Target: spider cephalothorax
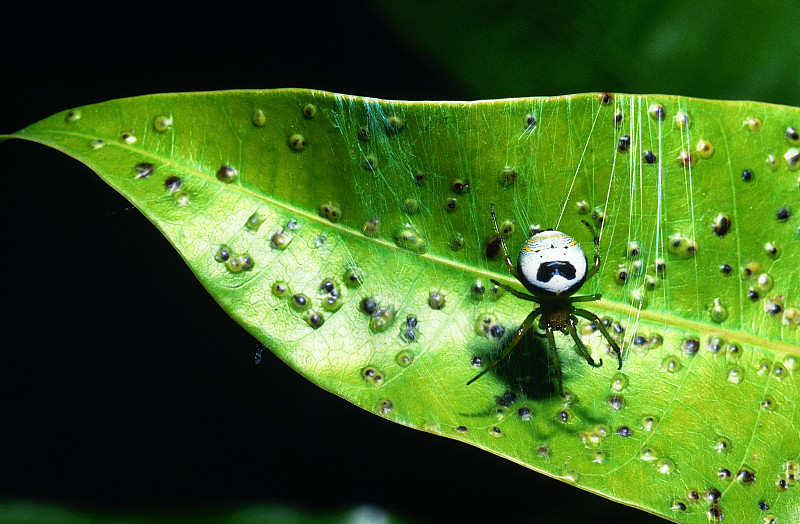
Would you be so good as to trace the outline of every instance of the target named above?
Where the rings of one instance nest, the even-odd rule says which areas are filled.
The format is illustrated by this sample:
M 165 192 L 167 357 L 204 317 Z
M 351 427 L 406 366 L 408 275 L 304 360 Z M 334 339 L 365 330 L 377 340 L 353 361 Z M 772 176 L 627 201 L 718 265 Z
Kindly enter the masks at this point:
M 600 300 L 601 294 L 574 297 L 570 295 L 578 291 L 587 280 L 596 274 L 600 267 L 599 238 L 593 227 L 587 221 L 582 221 L 592 233 L 594 242 L 594 260 L 591 268 L 582 248 L 575 239 L 561 232 L 553 230 L 542 231 L 531 236 L 520 251 L 516 266 L 512 262 L 503 237 L 499 230 L 493 203 L 491 209 L 495 231 L 499 237 L 508 270 L 531 294 L 525 294 L 495 280 L 491 281 L 521 299 L 537 303 L 537 307 L 527 316 L 511 341 L 497 359 L 470 381 L 469 385 L 504 359 L 519 342 L 533 324 L 536 318 L 541 316 L 538 327 L 545 331 L 558 380 L 559 394 L 563 394 L 560 362 L 557 352 L 553 332 L 559 331 L 572 337 L 576 344 L 576 350 L 592 367 L 601 367 L 602 358 L 596 364 L 576 331 L 576 315 L 591 320 L 601 332 L 617 355 L 620 370 L 622 366 L 621 350 L 597 316 L 589 311 L 575 307 L 572 303 Z

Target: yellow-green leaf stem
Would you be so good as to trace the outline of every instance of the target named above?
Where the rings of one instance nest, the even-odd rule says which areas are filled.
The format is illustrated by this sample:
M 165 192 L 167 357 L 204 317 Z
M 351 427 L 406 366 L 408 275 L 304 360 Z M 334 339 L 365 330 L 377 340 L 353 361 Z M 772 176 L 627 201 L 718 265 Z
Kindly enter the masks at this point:
M 800 520 L 800 488 L 796 487 L 800 454 L 800 234 L 797 148 L 786 130 L 800 128 L 799 109 L 754 103 L 708 101 L 669 96 L 587 95 L 474 102 L 397 102 L 291 89 L 142 96 L 77 108 L 54 115 L 10 136 L 53 146 L 87 164 L 145 214 L 170 240 L 209 292 L 230 315 L 292 367 L 322 387 L 389 420 L 472 444 L 588 490 L 679 522 L 757 522 L 774 515 L 778 523 Z M 557 337 L 567 397 L 555 395 L 550 361 L 540 337 L 531 335 L 501 364 L 470 386 L 465 384 L 496 356 L 534 306 L 492 286 L 490 278 L 518 287 L 504 266 L 488 210 L 494 203 L 513 258 L 534 228 L 557 228 L 578 239 L 589 253 L 592 239 L 580 220 L 591 220 L 601 233 L 602 270 L 578 294 L 603 293 L 603 300 L 582 305 L 602 318 L 625 352 L 621 372 L 596 326 L 584 321 L 579 327 L 586 345 L 607 364 L 594 370 L 574 351 L 570 337 Z

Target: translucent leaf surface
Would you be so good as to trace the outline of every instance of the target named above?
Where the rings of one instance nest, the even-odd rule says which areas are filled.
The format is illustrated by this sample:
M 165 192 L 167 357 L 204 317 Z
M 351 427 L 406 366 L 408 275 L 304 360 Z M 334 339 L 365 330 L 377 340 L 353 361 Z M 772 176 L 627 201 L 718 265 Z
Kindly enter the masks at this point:
M 680 522 L 705 522 L 710 518 L 746 523 L 773 515 L 782 523 L 800 518 L 797 478 L 800 455 L 798 396 L 800 365 L 800 256 L 797 109 L 752 103 L 714 102 L 668 96 L 587 95 L 478 102 L 393 102 L 301 90 L 278 90 L 156 95 L 112 101 L 62 112 L 9 136 L 41 142 L 83 161 L 139 208 L 167 236 L 211 294 L 230 315 L 292 367 L 317 384 L 378 415 L 409 426 L 467 442 L 593 492 Z M 580 324 L 583 340 L 606 365 L 593 370 L 573 351 L 570 337 L 557 337 L 567 397 L 555 395 L 550 361 L 539 337 L 529 335 L 505 362 L 470 386 L 466 385 L 502 348 L 533 306 L 492 287 L 490 277 L 521 288 L 499 258 L 489 208 L 494 203 L 511 251 L 517 253 L 533 227 L 557 228 L 576 237 L 589 252 L 592 236 L 579 220 L 592 220 L 601 232 L 602 270 L 578 294 L 603 293 L 603 300 L 584 304 L 608 323 L 625 353 L 621 372 L 594 324 Z M 366 298 L 374 303 L 378 316 L 364 312 Z

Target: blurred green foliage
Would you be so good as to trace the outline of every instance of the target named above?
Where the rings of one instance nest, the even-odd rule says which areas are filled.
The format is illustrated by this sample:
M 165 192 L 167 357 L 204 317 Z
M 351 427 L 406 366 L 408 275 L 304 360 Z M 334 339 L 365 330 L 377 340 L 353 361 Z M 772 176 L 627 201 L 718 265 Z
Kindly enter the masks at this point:
M 747 0 L 696 3 L 679 0 L 656 2 L 632 2 L 621 0 L 602 2 L 531 2 L 520 0 L 464 2 L 375 0 L 380 12 L 395 25 L 399 35 L 461 86 L 470 98 L 484 99 L 529 96 L 547 96 L 598 91 L 671 94 L 716 99 L 750 100 L 800 106 L 800 67 L 796 64 L 800 51 L 800 11 L 796 2 L 754 2 Z
M 398 524 L 407 522 L 381 509 L 370 506 L 360 506 L 341 511 L 311 511 L 280 504 L 270 504 L 250 505 L 231 508 L 220 507 L 206 508 L 146 510 L 148 511 L 126 509 L 113 511 L 94 509 L 90 510 L 32 501 L 22 502 L 0 501 L 0 524 L 39 524 L 43 523 L 64 524 L 192 524 L 200 523 L 209 524 Z

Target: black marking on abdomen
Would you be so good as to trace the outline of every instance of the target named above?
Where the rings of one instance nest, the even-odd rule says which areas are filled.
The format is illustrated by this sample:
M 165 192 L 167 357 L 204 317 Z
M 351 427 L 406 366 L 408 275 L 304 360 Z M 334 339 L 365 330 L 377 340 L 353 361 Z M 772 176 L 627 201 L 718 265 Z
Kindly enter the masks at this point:
M 566 261 L 552 261 L 541 264 L 537 272 L 537 280 L 541 282 L 549 282 L 553 277 L 557 275 L 571 281 L 575 279 L 576 275 L 576 269 L 572 264 Z

